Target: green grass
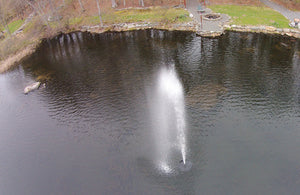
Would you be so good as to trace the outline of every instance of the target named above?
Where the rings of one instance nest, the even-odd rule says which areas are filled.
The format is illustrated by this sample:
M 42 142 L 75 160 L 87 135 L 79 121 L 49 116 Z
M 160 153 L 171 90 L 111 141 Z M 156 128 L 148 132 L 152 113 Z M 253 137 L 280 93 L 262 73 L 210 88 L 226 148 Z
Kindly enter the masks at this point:
M 107 18 L 108 22 L 110 22 L 116 21 L 117 23 L 136 22 L 141 22 L 145 21 L 150 22 L 169 22 L 167 23 L 182 22 L 188 21 L 191 19 L 187 16 L 189 15 L 187 11 L 183 9 L 172 9 L 156 8 L 152 8 L 154 9 L 136 10 L 130 10 L 118 11 L 114 13 L 114 17 L 110 18 Z M 108 20 L 113 19 L 113 21 Z
M 83 19 L 82 17 L 77 17 L 75 18 L 70 18 L 69 21 L 70 26 L 71 25 L 75 25 L 81 23 Z
M 8 24 L 9 29 L 11 33 L 15 32 L 20 26 L 21 28 L 21 26 L 24 22 L 24 20 L 16 20 Z
M 228 5 L 216 5 L 208 7 L 210 8 L 215 12 L 227 14 L 232 17 L 232 24 L 241 25 L 260 25 L 273 26 L 277 28 L 289 28 L 289 21 L 284 16 L 277 12 L 269 8 L 263 7 L 246 6 Z
M 172 8 L 173 9 L 155 8 L 151 8 L 147 9 L 131 9 L 119 11 L 104 13 L 102 15 L 102 19 L 104 24 L 130 23 L 139 22 L 154 22 L 175 23 L 180 23 L 190 21 L 189 14 L 186 10 L 182 9 L 178 9 Z M 92 25 L 99 24 L 99 16 L 89 16 L 87 17 L 73 18 L 69 19 L 69 25 L 78 25 L 83 24 Z
M 14 21 L 9 23 L 8 25 L 10 33 L 14 33 L 20 26 L 21 28 L 21 26 L 24 22 L 24 20 L 16 20 Z M 4 26 L 0 25 L 0 31 L 5 31 L 5 30 Z

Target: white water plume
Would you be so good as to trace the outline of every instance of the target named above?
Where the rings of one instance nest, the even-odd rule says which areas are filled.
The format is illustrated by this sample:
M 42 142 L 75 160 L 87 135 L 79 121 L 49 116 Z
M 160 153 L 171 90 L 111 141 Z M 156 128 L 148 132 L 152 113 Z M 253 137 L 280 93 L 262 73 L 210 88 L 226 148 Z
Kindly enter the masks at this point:
M 152 116 L 154 120 L 153 125 L 156 142 L 159 165 L 163 165 L 165 171 L 170 168 L 165 169 L 170 163 L 170 156 L 172 151 L 174 147 L 180 150 L 182 157 L 182 161 L 185 165 L 186 161 L 186 132 L 185 111 L 184 94 L 183 87 L 176 73 L 174 65 L 169 67 L 164 67 L 160 69 L 157 79 L 157 83 L 154 91 L 151 96 Z

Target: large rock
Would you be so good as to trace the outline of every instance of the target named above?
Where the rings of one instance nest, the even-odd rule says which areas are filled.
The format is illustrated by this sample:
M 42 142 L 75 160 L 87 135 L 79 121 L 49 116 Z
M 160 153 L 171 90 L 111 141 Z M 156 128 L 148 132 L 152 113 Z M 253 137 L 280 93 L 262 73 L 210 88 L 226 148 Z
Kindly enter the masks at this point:
M 41 83 L 40 82 L 36 82 L 34 83 L 33 83 L 30 85 L 24 88 L 24 94 L 28 94 L 30 92 L 35 90 L 39 88 Z
M 267 26 L 265 27 L 267 31 L 271 31 L 272 32 L 276 31 L 276 28 L 272 26 Z

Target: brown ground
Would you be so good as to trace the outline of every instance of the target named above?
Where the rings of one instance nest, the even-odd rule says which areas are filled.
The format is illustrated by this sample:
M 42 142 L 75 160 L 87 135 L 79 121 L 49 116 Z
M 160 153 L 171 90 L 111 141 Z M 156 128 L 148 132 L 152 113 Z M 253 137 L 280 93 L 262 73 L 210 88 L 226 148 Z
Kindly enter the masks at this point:
M 210 0 L 206 0 L 207 5 L 208 4 L 227 4 L 248 5 L 254 5 L 258 6 L 262 5 L 259 0 Z M 169 6 L 183 5 L 184 0 L 144 0 L 145 7 L 154 6 Z M 96 1 L 94 0 L 83 0 L 83 5 L 87 13 L 83 13 L 88 15 L 93 14 L 97 14 L 97 8 Z M 126 4 L 126 6 L 124 6 L 124 0 L 116 0 L 117 5 L 118 5 L 116 9 L 121 9 L 127 7 L 140 7 L 139 2 L 139 0 L 125 0 Z M 77 0 L 73 0 L 69 7 L 64 11 L 66 11 L 70 14 L 79 14 L 81 13 L 81 9 Z M 103 12 L 110 11 L 112 10 L 111 5 L 111 0 L 101 0 L 100 3 L 101 8 Z M 199 0 L 200 3 L 203 0 Z M 58 1 L 59 4 L 62 1 Z M 190 0 L 185 0 L 188 1 Z
M 300 1 L 298 0 L 272 0 L 275 2 L 291 10 L 295 10 L 300 11 Z
M 34 52 L 35 50 L 36 45 L 30 45 L 24 49 L 16 54 L 11 56 L 5 60 L 1 61 L 0 72 L 1 73 L 2 73 L 8 70 L 13 67 L 16 63 L 17 62 L 18 62 L 25 57 L 28 56 Z
M 83 13 L 82 11 L 78 1 L 76 0 L 72 0 L 64 9 L 60 14 L 60 15 L 64 16 L 63 17 L 68 15 L 73 17 L 75 16 L 77 17 L 82 14 L 85 15 L 96 15 L 98 14 L 98 10 L 97 5 L 95 0 L 82 0 L 83 6 L 85 10 Z M 178 5 L 183 4 L 183 0 L 144 0 L 144 5 L 145 7 L 156 6 L 165 6 L 170 7 Z M 133 7 L 141 7 L 139 4 L 139 0 L 125 0 L 126 6 L 124 6 L 124 0 L 116 0 L 117 5 L 116 9 L 119 9 Z M 107 12 L 114 11 L 111 7 L 111 0 L 100 0 L 100 5 L 101 11 L 102 13 Z M 61 5 L 61 0 L 56 0 L 56 6 Z
M 145 7 L 154 6 L 172 6 L 179 5 L 181 2 L 183 5 L 183 0 L 144 0 L 144 3 Z M 124 7 L 124 0 L 116 0 L 117 6 L 118 4 L 117 9 L 118 9 L 126 7 L 140 7 L 139 2 L 139 0 L 125 0 L 126 5 Z M 84 0 L 83 3 L 84 8 L 87 10 L 97 12 L 97 5 L 95 0 Z M 111 8 L 111 0 L 101 0 L 100 2 L 100 6 L 102 10 L 106 10 Z M 80 10 L 80 7 L 78 1 L 75 1 L 73 0 L 72 5 L 74 9 L 74 7 L 78 10 Z
M 247 5 L 262 5 L 260 1 L 258 0 L 205 0 L 206 4 L 228 4 Z M 181 4 L 183 4 L 184 0 L 144 0 L 144 3 L 146 7 L 151 6 L 173 6 Z M 300 0 L 272 0 L 292 10 L 299 9 L 300 9 Z M 94 0 L 83 0 L 83 6 L 84 6 L 86 10 L 97 11 L 96 1 Z M 105 10 L 111 8 L 111 0 L 100 0 L 100 4 L 101 8 Z M 126 5 L 125 7 L 139 7 L 139 0 L 125 0 Z M 118 6 L 117 8 L 124 8 L 124 4 L 124 0 L 116 0 L 116 2 Z M 78 1 L 77 0 L 73 0 L 72 3 L 73 6 L 80 10 Z M 197 0 L 202 3 L 204 0 Z M 57 2 L 61 2 L 61 0 L 57 0 Z
M 67 15 L 77 16 L 81 14 L 88 15 L 94 15 L 98 13 L 96 1 L 94 0 L 82 0 L 83 5 L 85 9 L 85 12 L 82 12 L 78 2 L 78 0 L 71 0 L 69 4 L 64 9 L 62 16 Z M 206 3 L 207 4 L 228 4 L 247 5 L 262 6 L 263 4 L 258 0 L 205 0 Z M 184 0 L 144 0 L 145 7 L 154 6 L 166 6 L 171 7 L 169 6 L 183 5 Z M 116 9 L 119 9 L 131 7 L 140 7 L 139 0 L 122 0 L 116 0 L 117 5 L 118 5 Z M 300 0 L 272 0 L 290 9 L 295 10 L 295 9 L 300 10 Z M 113 10 L 111 7 L 111 0 L 100 0 L 100 6 L 102 12 L 108 12 Z M 55 0 L 55 5 L 61 5 L 62 1 L 60 0 Z M 198 0 L 199 2 L 203 2 L 204 0 Z M 126 5 L 124 7 L 124 1 L 125 1 Z M 298 3 L 294 2 L 298 1 Z M 47 8 L 50 9 L 50 7 Z M 190 0 L 185 0 L 188 1 Z
M 229 4 L 244 5 L 252 5 L 259 6 L 263 4 L 258 0 L 210 0 L 209 2 L 212 4 Z
M 263 4 L 258 0 L 210 0 L 211 4 L 229 4 L 246 5 L 254 5 L 259 6 Z M 272 1 L 281 5 L 291 10 L 296 10 L 300 11 L 300 0 L 272 0 Z

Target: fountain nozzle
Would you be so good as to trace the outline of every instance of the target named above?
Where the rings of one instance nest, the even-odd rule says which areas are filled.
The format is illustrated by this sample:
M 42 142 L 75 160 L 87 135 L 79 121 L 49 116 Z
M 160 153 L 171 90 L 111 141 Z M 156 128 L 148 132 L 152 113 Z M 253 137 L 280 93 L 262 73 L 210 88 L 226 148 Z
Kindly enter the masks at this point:
M 179 161 L 179 169 L 184 172 L 189 171 L 192 167 L 192 162 L 188 161 L 184 162 L 183 158 L 182 160 Z

